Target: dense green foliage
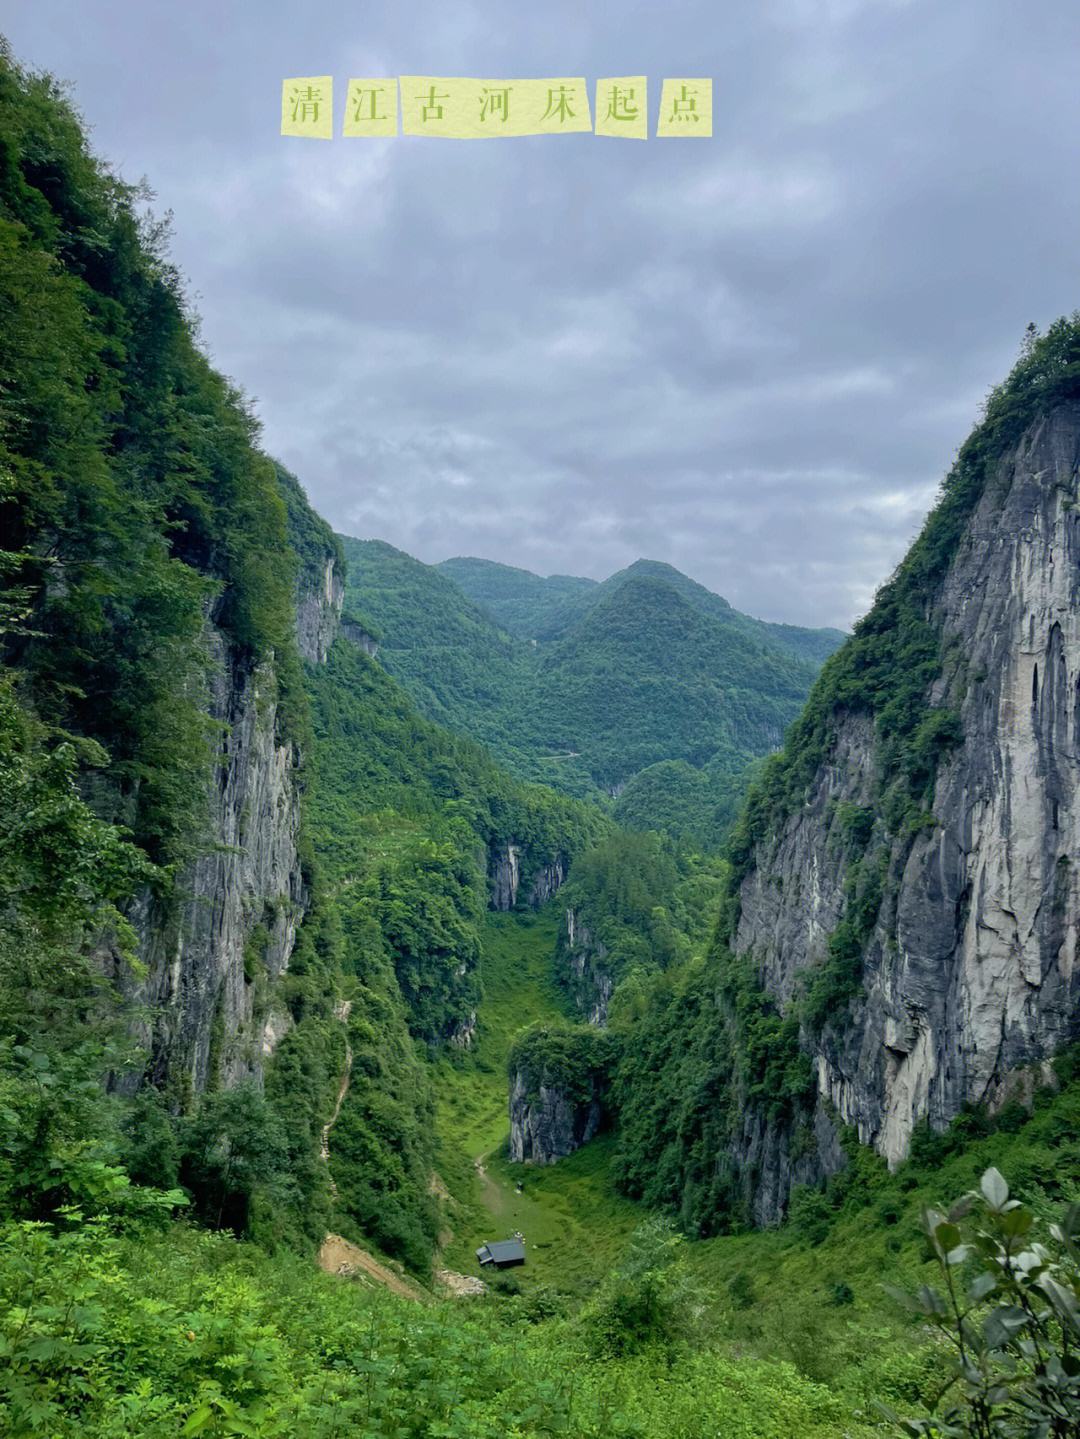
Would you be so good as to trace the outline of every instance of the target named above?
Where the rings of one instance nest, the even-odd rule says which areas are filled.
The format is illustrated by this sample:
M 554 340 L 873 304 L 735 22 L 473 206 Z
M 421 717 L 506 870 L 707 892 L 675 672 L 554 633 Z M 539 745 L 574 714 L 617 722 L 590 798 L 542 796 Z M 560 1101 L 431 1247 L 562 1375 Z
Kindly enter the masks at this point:
M 635 774 L 620 791 L 612 810 L 613 817 L 620 826 L 636 830 L 661 830 L 706 852 L 721 852 L 761 763 L 757 761 L 733 773 L 715 760 L 699 769 L 683 760 L 667 760 L 651 765 Z
M 723 863 L 683 851 L 666 834 L 617 831 L 583 855 L 561 893 L 562 906 L 574 912 L 576 941 L 589 949 L 597 965 L 614 983 L 613 1022 L 627 1024 L 643 1002 L 648 976 L 657 969 L 672 969 L 703 950 L 712 934 L 726 873 Z M 557 966 L 578 1010 L 587 1012 L 593 1003 L 587 975 L 575 981 L 568 929 L 560 934 Z
M 474 849 L 513 839 L 528 851 L 522 884 L 530 878 L 530 869 L 553 860 L 561 853 L 572 859 L 611 826 L 596 810 L 541 787 L 519 783 L 475 743 L 459 738 L 418 716 L 404 690 L 377 664 L 345 640 L 336 645 L 327 666 L 309 675 L 317 728 L 320 798 L 313 815 L 313 833 L 320 852 L 335 871 L 349 873 L 350 857 L 368 846 L 363 839 L 381 824 L 395 824 L 390 815 L 379 821 L 379 812 L 392 811 L 408 823 L 442 816 L 439 837 L 446 837 L 454 827 Z
M 618 1050 L 618 1041 L 611 1032 L 588 1025 L 538 1025 L 524 1031 L 515 1041 L 510 1050 L 507 1067 L 510 1077 L 521 1076 L 526 1084 L 528 1097 L 534 1098 L 541 1088 L 554 1087 L 573 1103 L 586 1104 L 600 1097 L 609 1084 Z
M 165 232 L 137 214 L 139 195 L 89 154 L 76 117 L 51 80 L 25 75 L 0 53 L 0 498 L 0 528 L 5 536 L 4 584 L 23 594 L 20 632 L 7 636 L 5 658 L 17 661 L 36 712 L 50 727 L 96 740 L 109 756 L 108 778 L 95 784 L 96 806 L 104 817 L 127 823 L 155 860 L 172 862 L 197 848 L 210 740 L 201 703 L 206 658 L 201 639 L 208 609 L 248 662 L 290 647 L 293 569 L 273 464 L 254 448 L 255 424 L 238 393 L 210 368 L 192 340 L 180 283 L 165 255 Z
M 484 560 L 458 558 L 443 562 L 437 568 L 451 578 L 465 594 L 509 632 L 521 637 L 543 641 L 560 638 L 603 598 L 618 591 L 629 578 L 651 578 L 672 587 L 687 602 L 737 631 L 796 656 L 821 664 L 844 639 L 842 632 L 833 629 L 809 630 L 795 626 L 757 621 L 732 609 L 728 602 L 669 565 L 656 561 L 640 560 L 602 582 L 560 575 L 543 578 L 522 570 Z
M 583 1439 L 698 1439 L 706 1432 L 724 1439 L 831 1439 L 845 1419 L 844 1406 L 822 1386 L 804 1379 L 789 1365 L 739 1360 L 676 1343 L 677 1299 L 653 1268 L 638 1277 L 637 1330 L 646 1341 L 660 1316 L 665 1340 L 624 1358 L 594 1357 L 587 1334 L 564 1322 L 535 1327 L 518 1305 L 425 1306 L 333 1281 L 285 1254 L 270 1262 L 256 1249 L 175 1225 L 166 1234 L 120 1232 L 75 1219 L 59 1231 L 10 1224 L 0 1233 L 0 1424 L 11 1434 L 67 1439 L 170 1439 L 176 1435 L 329 1438 L 351 1434 L 419 1439 L 496 1439 L 563 1434 Z M 622 1308 L 632 1306 L 633 1274 L 623 1279 Z
M 456 737 L 417 714 L 406 694 L 381 666 L 345 639 L 336 642 L 327 665 L 307 671 L 316 740 L 310 806 L 310 831 L 343 933 L 343 992 L 352 1003 L 348 1032 L 353 1055 L 350 1083 L 334 1127 L 331 1157 L 341 1232 L 371 1239 L 421 1273 L 429 1263 L 438 1220 L 428 1186 L 435 1145 L 432 1087 L 424 1056 L 467 1030 L 481 997 L 488 857 L 493 848 L 514 841 L 522 848 L 524 887 L 536 867 L 560 857 L 571 864 L 610 825 L 599 813 L 552 791 L 515 780 L 474 742 Z
M 995 1167 L 983 1174 L 978 1191 L 965 1196 L 947 1212 L 924 1210 L 924 1228 L 943 1280 L 940 1290 L 924 1285 L 915 1296 L 904 1296 L 912 1310 L 943 1334 L 953 1350 L 954 1371 L 941 1402 L 934 1406 L 940 1417 L 904 1421 L 904 1433 L 935 1439 L 1022 1439 L 1035 1434 L 1067 1438 L 1080 1432 L 1080 1203 L 1070 1204 L 1062 1220 L 1039 1239 L 1034 1211 L 1010 1197 L 1008 1184 Z
M 549 735 L 535 705 L 532 657 L 527 645 L 505 633 L 437 568 L 425 565 L 382 542 L 341 538 L 349 564 L 345 606 L 380 637 L 380 662 L 401 684 L 424 716 L 480 743 L 521 778 L 557 784 L 567 793 L 596 796 L 596 787 L 581 766 L 545 759 L 553 752 L 566 749 L 560 734 Z
M 764 624 L 745 616 L 669 566 L 641 561 L 600 584 L 547 581 L 488 562 L 456 561 L 430 568 L 379 542 L 343 540 L 351 566 L 347 604 L 376 625 L 382 636 L 381 658 L 429 717 L 480 740 L 518 773 L 584 797 L 619 788 L 644 768 L 672 760 L 704 768 L 716 798 L 693 799 L 694 814 L 684 819 L 677 791 L 666 807 L 681 832 L 711 841 L 730 818 L 740 773 L 750 761 L 774 748 L 805 697 L 821 660 L 842 639 L 838 633 Z M 467 598 L 454 580 L 471 586 Z
M 716 948 L 707 958 L 652 979 L 638 1008 L 641 1016 L 625 1049 L 614 1086 L 619 1145 L 615 1171 L 618 1182 L 630 1195 L 675 1212 L 684 1228 L 695 1236 L 728 1231 L 748 1224 L 752 1173 L 739 1173 L 730 1154 L 731 1141 L 749 1104 L 777 1120 L 792 1120 L 813 1088 L 809 1062 L 798 1048 L 798 1020 L 780 1015 L 759 985 L 751 964 Z
M 893 1289 L 914 1294 L 939 1280 L 938 1261 L 926 1238 L 923 1210 L 945 1208 L 954 1195 L 976 1189 L 987 1166 L 997 1165 L 1043 1227 L 1059 1219 L 1063 1209 L 1080 1198 L 1080 1086 L 1075 1053 L 1058 1058 L 1052 1084 L 1035 1092 L 1030 1113 L 1017 1102 L 990 1116 L 983 1108 L 965 1113 L 943 1134 L 924 1129 L 918 1134 L 909 1159 L 892 1173 L 878 1156 L 846 1135 L 849 1164 L 823 1190 L 796 1190 L 789 1222 L 778 1230 L 745 1232 L 692 1245 L 688 1253 L 694 1278 L 716 1301 L 715 1327 L 738 1335 L 745 1352 L 787 1358 L 805 1375 L 848 1394 L 854 1408 L 875 1416 L 879 1401 L 910 1417 L 928 1414 L 956 1371 L 949 1343 L 928 1329 L 925 1316 L 899 1305 Z M 884 1433 L 905 1432 L 885 1424 Z M 956 1395 L 948 1391 L 943 1408 Z
M 563 724 L 566 747 L 580 751 L 591 771 L 604 785 L 616 786 L 641 769 L 662 760 L 681 759 L 700 767 L 721 752 L 732 771 L 779 744 L 787 723 L 796 715 L 814 675 L 814 667 L 768 644 L 724 617 L 743 618 L 730 611 L 716 613 L 690 603 L 667 578 L 633 568 L 617 588 L 601 587 L 600 596 L 579 622 L 539 654 L 541 697 Z
M 587 578 L 562 575 L 541 577 L 528 571 L 484 559 L 460 557 L 441 562 L 436 568 L 450 579 L 502 628 L 519 639 L 529 640 L 547 637 L 551 630 L 552 619 L 562 613 L 566 602 L 577 600 L 582 609 L 587 606 L 596 582 Z

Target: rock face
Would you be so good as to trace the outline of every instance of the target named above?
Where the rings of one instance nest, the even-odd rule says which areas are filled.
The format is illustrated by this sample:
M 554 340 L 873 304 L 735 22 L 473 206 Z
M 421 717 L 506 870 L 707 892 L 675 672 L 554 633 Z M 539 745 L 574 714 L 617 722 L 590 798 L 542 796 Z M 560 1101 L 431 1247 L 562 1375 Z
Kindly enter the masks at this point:
M 802 1036 L 816 1069 L 818 1099 L 811 1146 L 799 1143 L 800 1160 L 792 1159 L 791 1135 L 748 1113 L 734 1150 L 739 1167 L 757 1166 L 755 1217 L 769 1223 L 781 1215 L 792 1181 L 813 1181 L 844 1161 L 835 1139 L 837 1118 L 894 1164 L 904 1156 L 920 1119 L 943 1128 L 966 1103 L 1000 1103 L 1014 1072 L 1080 1036 L 1080 973 L 1076 951 L 1080 904 L 1080 536 L 1077 479 L 1080 462 L 1080 406 L 1070 401 L 1036 421 L 994 467 L 945 573 L 929 616 L 943 634 L 944 667 L 928 699 L 959 714 L 963 738 L 939 764 L 932 820 L 912 838 L 884 836 L 884 899 L 863 954 L 862 993 L 830 1017 L 819 1036 Z M 829 755 L 801 804 L 757 851 L 740 890 L 741 909 L 732 948 L 753 957 L 762 983 L 784 1011 L 792 1004 L 800 971 L 822 962 L 830 935 L 844 915 L 851 858 L 840 834 L 845 808 L 871 806 L 879 749 L 869 718 L 850 713 L 839 718 Z
M 464 1019 L 455 1025 L 450 1034 L 447 1043 L 456 1048 L 466 1050 L 470 1049 L 475 1039 L 477 1028 L 477 1012 L 473 1009 Z
M 588 1018 L 589 1023 L 599 1026 L 607 1024 L 608 1007 L 614 987 L 614 980 L 606 966 L 607 950 L 604 944 L 572 907 L 565 911 L 565 924 L 560 933 L 557 948 L 557 964 L 568 976 L 570 987 L 578 1010 Z
M 510 1091 L 510 1157 L 512 1162 L 548 1164 L 568 1155 L 595 1136 L 601 1125 L 604 1115 L 598 1083 L 586 1099 L 572 1097 L 557 1085 L 540 1082 L 533 1089 L 531 1076 L 519 1069 L 513 1074 Z
M 529 886 L 528 901 L 530 907 L 538 908 L 554 896 L 565 882 L 567 877 L 567 864 L 563 855 L 557 855 L 554 860 L 539 866 L 535 871 Z
M 338 622 L 344 596 L 344 580 L 332 555 L 327 555 L 322 565 L 321 582 L 314 587 L 301 580 L 298 586 L 296 606 L 297 621 L 296 625 L 297 643 L 302 658 L 314 664 L 324 664 L 338 629 Z
M 489 901 L 491 909 L 500 912 L 507 912 L 513 909 L 516 903 L 521 871 L 521 848 L 512 842 L 493 846 L 489 854 L 488 872 L 489 882 Z
M 361 624 L 347 617 L 343 617 L 340 626 L 342 635 L 372 658 L 377 656 L 379 648 L 378 642 Z
M 287 1015 L 271 1003 L 272 984 L 288 966 L 308 898 L 299 853 L 301 816 L 297 767 L 301 759 L 291 740 L 280 737 L 276 682 L 271 661 L 252 668 L 211 622 L 206 633 L 211 675 L 209 712 L 220 734 L 210 792 L 207 841 L 201 854 L 177 880 L 176 899 L 168 909 L 144 896 L 131 913 L 147 975 L 136 998 L 148 1006 L 151 1017 L 141 1034 L 151 1051 L 150 1076 L 157 1084 L 171 1078 L 183 1090 L 199 1093 L 212 1080 L 229 1086 L 248 1076 L 260 1079 L 262 1063 L 291 1026 Z M 329 649 L 343 588 L 333 559 L 329 554 L 318 589 L 298 595 L 298 642 L 306 658 L 321 662 Z
M 532 908 L 538 908 L 554 895 L 566 880 L 568 869 L 567 859 L 562 855 L 532 866 L 527 848 L 514 841 L 492 844 L 488 858 L 489 900 L 490 909 L 507 913 L 517 905 L 523 876 L 529 875 L 526 890 L 526 903 Z

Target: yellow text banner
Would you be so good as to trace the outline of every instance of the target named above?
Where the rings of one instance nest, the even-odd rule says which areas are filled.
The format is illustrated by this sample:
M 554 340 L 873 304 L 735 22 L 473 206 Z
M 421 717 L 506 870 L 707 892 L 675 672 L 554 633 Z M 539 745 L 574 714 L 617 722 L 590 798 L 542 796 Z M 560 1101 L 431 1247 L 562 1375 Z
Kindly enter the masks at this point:
M 404 76 L 400 78 L 403 130 L 405 134 L 454 139 L 476 139 L 591 131 L 592 125 L 586 80 L 582 77 L 537 79 L 480 79 L 457 77 Z
M 342 132 L 343 137 L 397 136 L 398 131 L 398 86 L 397 77 L 389 78 L 349 78 Z
M 627 138 L 648 139 L 647 77 L 643 76 L 599 79 L 596 86 L 596 134 Z

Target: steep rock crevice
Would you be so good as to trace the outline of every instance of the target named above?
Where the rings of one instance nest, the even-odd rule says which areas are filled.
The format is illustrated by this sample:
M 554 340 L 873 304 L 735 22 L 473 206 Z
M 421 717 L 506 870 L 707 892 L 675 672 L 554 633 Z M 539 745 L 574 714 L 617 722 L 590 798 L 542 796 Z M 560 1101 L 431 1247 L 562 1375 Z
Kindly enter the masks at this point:
M 606 963 L 608 954 L 607 947 L 575 908 L 567 908 L 557 944 L 556 961 L 558 972 L 566 977 L 577 1010 L 588 1018 L 589 1023 L 599 1026 L 607 1024 L 608 1008 L 614 988 L 614 979 Z

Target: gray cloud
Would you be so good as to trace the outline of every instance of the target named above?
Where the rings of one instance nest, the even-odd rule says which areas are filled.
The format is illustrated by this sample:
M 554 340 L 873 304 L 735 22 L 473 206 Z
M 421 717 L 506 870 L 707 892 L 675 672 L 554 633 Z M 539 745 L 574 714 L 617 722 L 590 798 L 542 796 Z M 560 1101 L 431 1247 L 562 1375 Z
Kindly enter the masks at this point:
M 175 253 L 193 289 L 213 359 L 255 396 L 268 447 L 299 473 L 319 509 L 346 532 L 381 537 L 428 560 L 469 552 L 541 570 L 604 575 L 642 554 L 672 562 L 753 614 L 799 622 L 850 624 L 904 551 L 988 388 L 1004 376 L 1029 319 L 1043 324 L 1076 306 L 1080 183 L 1074 171 L 1080 104 L 1074 80 L 1080 12 L 1067 0 L 764 0 L 641 7 L 556 1 L 530 10 L 497 4 L 344 4 L 307 14 L 275 0 L 252 6 L 195 0 L 183 7 L 39 0 L 16 8 L 6 30 L 21 59 L 70 79 L 100 148 L 132 179 L 145 173 L 176 218 Z M 281 77 L 332 71 L 340 86 L 349 73 L 649 74 L 654 97 L 663 74 L 714 75 L 717 131 L 712 142 L 627 144 L 586 136 L 487 143 L 284 141 L 274 132 Z

